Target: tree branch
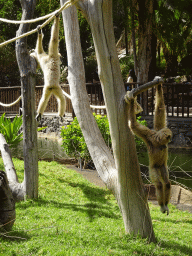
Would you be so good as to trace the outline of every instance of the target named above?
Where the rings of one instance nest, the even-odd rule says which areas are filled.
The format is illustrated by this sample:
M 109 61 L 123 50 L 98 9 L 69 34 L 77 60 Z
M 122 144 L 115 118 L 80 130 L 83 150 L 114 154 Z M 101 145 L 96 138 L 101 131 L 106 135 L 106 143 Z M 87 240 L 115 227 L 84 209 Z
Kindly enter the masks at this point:
M 132 89 L 131 92 L 132 92 L 134 97 L 135 97 L 139 94 L 140 94 L 145 91 L 153 87 L 163 83 L 163 79 L 161 78 L 157 79 L 156 79 L 152 81 L 142 85 L 137 88 Z

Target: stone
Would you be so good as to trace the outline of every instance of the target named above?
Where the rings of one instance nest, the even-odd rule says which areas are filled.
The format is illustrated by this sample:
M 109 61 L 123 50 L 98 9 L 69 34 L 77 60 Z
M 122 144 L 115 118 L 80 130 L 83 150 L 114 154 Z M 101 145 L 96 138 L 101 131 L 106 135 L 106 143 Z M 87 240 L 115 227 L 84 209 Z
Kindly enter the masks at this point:
M 181 187 L 177 185 L 172 185 L 171 188 L 171 195 L 170 202 L 173 204 L 178 204 L 179 202 L 179 196 L 181 192 Z
M 175 146 L 183 147 L 181 146 L 186 147 L 187 146 L 187 142 L 183 133 L 181 133 L 175 136 L 174 137 L 172 141 L 174 145 Z
M 181 191 L 179 201 L 180 204 L 187 204 L 192 205 L 192 192 L 181 187 Z

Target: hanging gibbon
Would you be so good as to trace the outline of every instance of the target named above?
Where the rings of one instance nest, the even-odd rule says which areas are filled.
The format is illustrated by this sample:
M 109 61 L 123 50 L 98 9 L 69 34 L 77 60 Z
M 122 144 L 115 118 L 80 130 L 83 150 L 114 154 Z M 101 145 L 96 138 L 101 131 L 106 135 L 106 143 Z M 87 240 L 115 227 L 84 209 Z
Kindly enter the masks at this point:
M 138 105 L 132 91 L 128 92 L 125 97 L 125 101 L 129 104 L 129 115 L 130 127 L 133 133 L 142 139 L 145 143 L 147 147 L 149 159 L 149 174 L 151 181 L 156 187 L 156 194 L 159 206 L 160 205 L 161 212 L 169 214 L 169 210 L 168 205 L 170 199 L 171 185 L 169 180 L 169 176 L 167 164 L 168 154 L 168 144 L 171 139 L 172 135 L 171 130 L 167 128 L 166 119 L 166 111 L 164 102 L 163 89 L 161 84 L 156 87 L 156 101 L 155 106 L 154 127 L 153 131 L 148 128 L 137 122 L 136 117 L 136 107 Z
M 55 15 L 54 23 L 51 30 L 51 36 L 48 50 L 48 54 L 45 53 L 43 47 L 42 43 L 43 37 L 42 30 L 38 27 L 38 36 L 35 50 L 29 55 L 34 57 L 40 66 L 44 74 L 44 85 L 43 92 L 37 111 L 37 115 L 35 119 L 40 120 L 44 112 L 51 95 L 52 93 L 57 98 L 58 106 L 58 115 L 62 118 L 64 114 L 66 106 L 66 102 L 64 94 L 59 84 L 60 76 L 60 56 L 58 48 L 59 46 L 59 14 Z

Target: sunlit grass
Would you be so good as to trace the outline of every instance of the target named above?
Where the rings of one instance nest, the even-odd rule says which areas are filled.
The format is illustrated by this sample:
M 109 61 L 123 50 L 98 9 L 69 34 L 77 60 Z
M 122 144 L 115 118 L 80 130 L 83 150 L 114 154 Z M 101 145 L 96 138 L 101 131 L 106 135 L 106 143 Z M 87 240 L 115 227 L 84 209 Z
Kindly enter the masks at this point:
M 43 161 L 39 163 L 39 199 L 22 202 L 16 204 L 16 212 L 17 216 L 12 232 L 5 234 L 7 237 L 1 235 L 0 240 L 0 255 L 68 255 L 161 255 L 192 255 L 192 214 L 177 210 L 175 206 L 170 206 L 170 216 L 164 215 L 160 212 L 158 207 L 150 203 L 150 208 L 154 229 L 158 242 L 149 244 L 146 240 L 128 235 L 124 234 L 124 227 L 121 215 L 115 199 L 111 193 L 107 190 L 93 185 L 73 170 L 66 169 L 64 165 L 59 164 L 55 162 L 45 162 Z M 20 181 L 22 181 L 23 173 L 23 162 L 14 158 L 15 167 L 18 172 Z M 3 169 L 3 164 L 0 158 L 0 169 Z

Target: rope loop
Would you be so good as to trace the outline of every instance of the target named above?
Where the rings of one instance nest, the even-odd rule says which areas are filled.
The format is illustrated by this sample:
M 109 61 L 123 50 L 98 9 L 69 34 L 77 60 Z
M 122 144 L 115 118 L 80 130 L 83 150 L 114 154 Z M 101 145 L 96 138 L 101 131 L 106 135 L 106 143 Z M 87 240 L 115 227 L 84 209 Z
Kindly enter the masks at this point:
M 41 25 L 41 29 L 49 23 L 54 19 L 55 15 L 59 15 L 62 11 L 75 4 L 78 0 L 68 0 L 66 3 L 57 10 L 49 14 L 42 17 L 37 18 L 35 19 L 27 20 L 23 20 L 17 21 L 0 18 L 0 21 L 8 23 L 17 24 L 21 24 L 34 23 L 41 20 L 48 19 Z M 2 47 L 17 40 L 30 35 L 38 31 L 37 28 L 32 30 L 17 37 L 15 37 L 11 39 L 0 44 L 0 47 Z

